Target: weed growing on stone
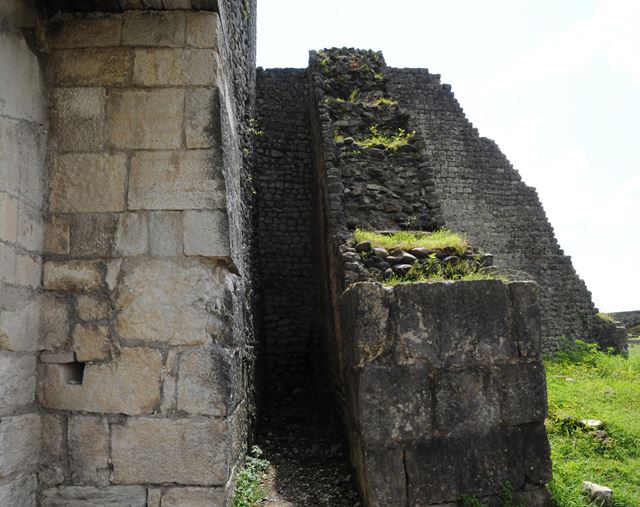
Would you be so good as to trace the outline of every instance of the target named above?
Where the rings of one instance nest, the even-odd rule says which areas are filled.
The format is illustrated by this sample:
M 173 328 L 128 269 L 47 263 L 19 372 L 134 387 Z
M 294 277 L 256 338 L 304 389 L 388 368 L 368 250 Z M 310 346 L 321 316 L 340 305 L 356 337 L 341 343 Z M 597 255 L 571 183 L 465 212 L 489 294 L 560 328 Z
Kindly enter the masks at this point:
M 407 132 L 405 129 L 399 128 L 396 134 L 386 134 L 379 132 L 377 125 L 371 125 L 369 128 L 369 136 L 355 139 L 355 142 L 366 148 L 375 147 L 381 145 L 390 150 L 396 150 L 400 147 L 407 144 L 411 138 L 415 135 L 415 131 Z
M 370 241 L 373 247 L 380 247 L 390 251 L 395 249 L 399 249 L 407 251 L 415 248 L 422 247 L 431 250 L 443 250 L 451 247 L 459 256 L 470 248 L 470 244 L 466 237 L 462 235 L 447 229 L 441 229 L 433 232 L 419 231 L 398 231 L 391 234 L 385 234 L 359 229 L 354 232 L 354 239 L 356 243 L 364 241 Z
M 357 102 L 358 97 L 360 93 L 360 89 L 357 87 L 351 91 L 351 92 L 349 96 L 348 101 L 353 103 Z
M 553 479 L 549 486 L 558 507 L 583 507 L 589 505 L 581 490 L 583 481 L 587 480 L 611 488 L 614 493 L 614 506 L 619 507 L 637 507 L 640 502 L 640 394 L 640 346 L 630 346 L 628 358 L 599 351 L 595 345 L 582 342 L 573 343 L 566 341 L 562 344 L 563 351 L 545 359 L 549 405 L 547 428 L 551 445 L 553 468 Z M 604 428 L 600 430 L 591 429 L 582 424 L 583 419 L 597 419 L 604 422 Z
M 370 105 L 376 106 L 385 105 L 391 106 L 392 105 L 397 105 L 399 101 L 390 98 L 384 97 L 379 97 L 371 102 Z
M 373 76 L 375 81 L 380 81 L 384 79 L 384 74 L 380 72 L 375 72 Z
M 599 312 L 596 316 L 602 320 L 609 322 L 614 322 L 614 318 L 610 315 L 606 313 L 602 312 Z
M 255 445 L 246 459 L 244 466 L 237 475 L 235 492 L 232 503 L 233 507 L 254 507 L 266 494 L 262 486 L 269 466 L 269 461 L 263 458 L 263 452 Z

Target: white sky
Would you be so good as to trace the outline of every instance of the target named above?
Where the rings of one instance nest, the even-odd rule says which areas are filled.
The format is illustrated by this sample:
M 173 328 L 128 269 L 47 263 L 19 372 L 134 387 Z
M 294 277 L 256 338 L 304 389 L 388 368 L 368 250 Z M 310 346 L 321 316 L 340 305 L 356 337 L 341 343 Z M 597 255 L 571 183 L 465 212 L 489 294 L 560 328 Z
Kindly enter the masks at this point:
M 640 0 L 300 0 L 258 0 L 258 65 L 264 67 L 307 67 L 308 50 L 344 46 L 383 51 L 387 64 L 396 67 L 422 67 L 442 75 L 442 83 L 450 83 L 465 112 L 482 135 L 495 140 L 528 185 L 536 187 L 560 243 L 593 294 L 595 304 L 603 311 L 640 310 L 640 157 L 635 150 L 640 141 Z

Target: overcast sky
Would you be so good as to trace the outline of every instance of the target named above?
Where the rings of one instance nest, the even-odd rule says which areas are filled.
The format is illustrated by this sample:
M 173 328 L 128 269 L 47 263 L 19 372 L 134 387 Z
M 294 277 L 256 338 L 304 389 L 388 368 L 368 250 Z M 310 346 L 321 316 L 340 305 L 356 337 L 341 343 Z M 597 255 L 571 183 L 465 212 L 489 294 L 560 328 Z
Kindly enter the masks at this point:
M 465 112 L 483 136 L 494 139 L 529 185 L 536 187 L 560 243 L 593 294 L 594 302 L 603 311 L 640 310 L 640 156 L 637 151 L 640 139 L 640 0 L 338 0 L 258 0 L 258 65 L 264 67 L 307 67 L 308 50 L 344 46 L 383 51 L 387 64 L 396 67 L 422 67 L 442 75 L 442 83 L 450 83 Z

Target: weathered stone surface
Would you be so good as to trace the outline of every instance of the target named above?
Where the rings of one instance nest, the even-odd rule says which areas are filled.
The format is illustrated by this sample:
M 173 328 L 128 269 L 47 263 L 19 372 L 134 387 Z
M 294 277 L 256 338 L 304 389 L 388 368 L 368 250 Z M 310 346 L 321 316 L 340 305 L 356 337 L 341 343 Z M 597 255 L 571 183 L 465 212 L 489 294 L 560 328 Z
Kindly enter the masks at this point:
M 31 507 L 36 504 L 37 478 L 35 474 L 28 474 L 16 478 L 10 482 L 0 486 L 0 505 L 14 507 Z
M 220 29 L 220 19 L 218 13 L 212 12 L 204 12 L 190 12 L 186 14 L 187 27 L 187 31 L 186 43 L 188 47 L 205 48 L 218 48 L 218 32 Z
M 547 414 L 546 380 L 544 366 L 540 360 L 528 363 L 520 363 L 512 365 L 504 365 L 499 367 L 500 383 L 501 409 L 503 422 L 510 425 L 518 425 L 527 423 L 543 421 Z
M 43 294 L 40 299 L 39 342 L 39 348 L 43 350 L 51 350 L 60 347 L 66 343 L 70 333 L 69 312 L 66 299 L 50 294 Z
M 106 484 L 104 482 L 104 474 L 100 474 L 99 471 L 104 471 L 108 468 L 109 438 L 109 429 L 106 421 L 99 417 L 85 416 L 71 416 L 68 422 L 68 440 L 71 475 L 74 484 L 88 484 L 104 486 L 108 486 L 108 472 Z
M 126 213 L 120 215 L 119 220 L 116 241 L 116 254 L 122 256 L 128 256 L 141 255 L 147 253 L 149 246 L 148 220 L 147 215 L 139 213 Z
M 63 154 L 55 157 L 50 185 L 49 205 L 52 212 L 90 212 L 123 211 L 125 204 L 126 158 L 125 154 L 108 154 Z
M 172 488 L 165 491 L 162 496 L 162 507 L 193 507 L 216 506 L 225 506 L 226 496 L 223 488 L 203 488 L 187 487 L 185 488 Z
M 218 158 L 214 151 L 207 150 L 138 152 L 133 155 L 131 161 L 131 171 L 129 179 L 129 209 L 169 210 L 196 209 L 225 209 L 225 190 Z
M 16 407 L 28 405 L 34 401 L 36 381 L 35 373 L 36 369 L 36 357 L 33 355 L 24 355 L 16 353 L 6 352 L 0 351 L 0 413 L 5 413 Z
M 364 439 L 368 443 L 380 443 L 385 444 L 391 441 L 413 440 L 431 437 L 432 428 L 432 405 L 428 377 L 421 368 L 389 368 L 368 365 L 359 373 L 357 398 L 358 406 L 357 421 Z
M 102 284 L 102 264 L 98 261 L 49 261 L 44 264 L 43 279 L 44 288 L 49 290 L 66 291 L 94 291 L 99 289 Z
M 140 260 L 129 259 L 122 262 L 122 282 L 117 294 L 116 305 L 119 310 L 116 323 L 118 334 L 123 340 L 141 340 L 147 342 L 167 343 L 173 345 L 197 345 L 210 341 L 206 330 L 209 316 L 208 304 L 215 302 L 222 294 L 223 287 L 215 278 L 211 268 L 195 259 L 175 258 Z
M 227 423 L 213 419 L 168 419 L 138 418 L 128 420 L 125 424 L 112 427 L 112 453 L 114 480 L 115 484 L 125 484 L 148 483 L 152 484 L 173 483 L 189 485 L 221 485 L 227 482 L 229 470 L 229 443 Z
M 69 224 L 64 215 L 51 215 L 45 224 L 44 235 L 44 251 L 48 253 L 59 254 L 63 255 L 69 253 L 70 243 L 70 231 Z
M 110 144 L 117 148 L 146 149 L 173 149 L 181 147 L 184 100 L 184 90 L 173 88 L 148 90 L 112 90 L 107 101 L 107 137 Z
M 109 359 L 110 355 L 109 328 L 107 326 L 91 324 L 77 324 L 74 329 L 73 334 L 73 350 L 77 359 L 79 362 L 98 361 Z
M 132 64 L 128 48 L 113 47 L 108 48 L 73 49 L 54 51 L 51 55 L 49 61 L 49 79 L 51 84 L 65 86 L 123 86 L 128 80 Z
M 111 486 L 106 488 L 102 488 L 87 486 L 60 486 L 60 487 L 44 490 L 42 493 L 42 507 L 49 507 L 146 507 L 146 489 L 141 486 Z
M 524 427 L 522 432 L 524 453 L 523 458 L 523 466 L 526 482 L 529 484 L 535 484 L 543 486 L 552 480 L 551 453 L 550 445 L 548 440 L 544 420 Z
M 40 450 L 43 464 L 53 464 L 59 462 L 64 456 L 66 452 L 65 442 L 67 435 L 63 424 L 64 416 L 47 413 L 41 414 L 41 448 Z
M 50 25 L 49 40 L 53 49 L 83 48 L 97 46 L 109 47 L 110 46 L 118 46 L 120 42 L 121 32 L 121 17 L 117 16 L 100 14 L 102 15 L 84 16 L 81 18 L 66 16 L 62 16 L 54 20 Z
M 38 321 L 40 313 L 40 300 L 38 294 L 29 289 L 24 289 L 0 285 L 0 350 L 17 351 L 36 351 L 38 344 Z
M 159 488 L 147 488 L 147 502 L 146 507 L 161 507 L 161 502 L 162 490 Z
M 226 213 L 218 210 L 188 210 L 183 213 L 183 231 L 184 251 L 185 255 L 196 255 L 206 257 L 230 257 L 229 234 L 229 227 Z
M 182 243 L 182 216 L 180 212 L 176 211 L 159 211 L 149 213 L 149 229 L 150 251 L 151 255 L 159 257 L 166 256 L 174 256 L 181 255 L 183 250 Z
M 46 364 L 41 366 L 39 390 L 39 400 L 46 407 L 62 410 L 73 410 L 91 412 L 118 413 L 136 415 L 153 412 L 160 399 L 160 376 L 162 365 L 162 355 L 151 348 L 123 348 L 118 357 L 109 363 L 85 364 L 82 384 L 68 384 L 69 372 L 67 365 Z
M 106 90 L 102 88 L 83 88 L 61 88 L 53 89 L 50 96 L 50 120 L 53 134 L 59 150 L 68 151 L 96 151 L 102 149 L 104 142 L 104 129 Z
M 85 321 L 100 320 L 110 318 L 111 310 L 109 301 L 105 297 L 88 294 L 82 294 L 77 296 L 76 303 L 76 309 L 78 318 Z
M 69 255 L 75 258 L 108 258 L 114 255 L 115 251 L 116 235 L 120 214 L 116 213 L 76 213 L 78 214 L 67 215 L 66 219 L 69 224 Z
M 39 460 L 40 438 L 40 418 L 38 414 L 29 414 L 11 417 L 3 416 L 0 425 L 0 455 L 2 459 L 0 463 L 0 479 L 15 473 L 33 471 Z
M 18 201 L 10 195 L 4 192 L 0 192 L 0 239 L 9 242 L 15 242 L 17 238 L 18 208 Z
M 588 481 L 583 481 L 582 488 L 589 500 L 591 502 L 598 507 L 609 507 L 613 506 L 613 492 L 610 488 Z
M 538 302 L 539 286 L 533 282 L 514 282 L 509 284 L 509 288 L 512 307 L 511 311 L 512 327 L 515 341 L 521 357 L 538 357 L 541 353 L 541 319 L 540 308 Z
M 362 467 L 359 472 L 361 474 L 360 483 L 364 485 L 363 495 L 369 507 L 385 507 L 398 504 L 401 499 L 406 499 L 407 494 L 406 487 L 406 478 L 404 474 L 392 473 L 396 470 L 404 470 L 403 450 L 400 446 L 392 445 L 387 446 L 366 448 L 362 451 L 363 461 L 358 468 Z M 367 480 L 367 477 L 375 477 L 375 480 Z
M 122 40 L 122 45 L 138 46 L 183 47 L 185 39 L 185 24 L 184 13 L 180 12 L 164 12 L 140 11 L 142 12 L 129 11 L 124 16 L 124 20 Z
M 214 88 L 196 88 L 187 91 L 185 110 L 185 137 L 186 147 L 190 149 L 196 149 L 213 148 L 219 145 L 220 141 L 220 121 L 219 117 L 220 113 L 219 96 L 218 90 Z
M 134 85 L 149 86 L 201 86 L 214 85 L 216 81 L 217 62 L 215 52 L 207 49 L 134 49 L 133 81 Z
M 18 205 L 17 236 L 16 241 L 18 245 L 29 251 L 39 255 L 42 250 L 44 236 L 44 232 L 42 214 L 42 210 L 34 207 L 21 201 Z

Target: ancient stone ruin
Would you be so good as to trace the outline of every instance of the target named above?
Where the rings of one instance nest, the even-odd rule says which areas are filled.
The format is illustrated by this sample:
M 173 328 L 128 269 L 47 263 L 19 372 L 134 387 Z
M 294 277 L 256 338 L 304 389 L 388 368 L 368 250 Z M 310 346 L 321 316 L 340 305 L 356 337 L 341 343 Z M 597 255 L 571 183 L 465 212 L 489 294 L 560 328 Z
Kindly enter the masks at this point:
M 493 142 L 480 137 L 466 119 L 449 86 L 424 69 L 390 69 L 380 53 L 348 49 L 311 52 L 309 69 L 255 70 L 255 0 L 7 0 L 0 7 L 0 506 L 229 506 L 236 475 L 257 432 L 275 412 L 296 411 L 292 395 L 325 412 L 336 412 L 338 433 L 346 438 L 361 500 L 369 507 L 397 505 L 454 505 L 466 494 L 494 503 L 506 483 L 523 505 L 548 505 L 549 451 L 545 430 L 546 392 L 541 352 L 556 349 L 559 337 L 590 339 L 624 351 L 624 330 L 598 318 L 587 289 L 558 245 L 534 189 L 526 186 Z M 377 249 L 353 240 L 355 228 L 383 232 L 409 230 L 425 233 L 444 227 L 467 234 L 473 247 L 464 252 Z M 388 280 L 427 265 L 468 266 L 508 277 L 389 285 Z M 396 135 L 399 147 L 359 141 L 373 134 Z

